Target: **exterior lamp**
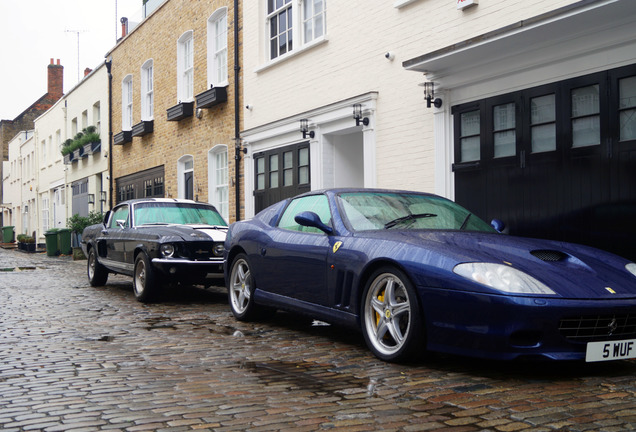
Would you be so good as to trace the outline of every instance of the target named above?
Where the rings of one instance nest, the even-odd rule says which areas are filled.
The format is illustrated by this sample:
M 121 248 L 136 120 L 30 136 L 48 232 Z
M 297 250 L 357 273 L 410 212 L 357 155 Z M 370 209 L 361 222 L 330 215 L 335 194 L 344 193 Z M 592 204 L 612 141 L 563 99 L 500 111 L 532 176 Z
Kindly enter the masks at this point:
M 434 82 L 425 82 L 419 85 L 424 87 L 424 95 L 427 102 L 427 108 L 430 108 L 432 105 L 439 109 L 442 105 L 442 100 L 439 98 L 434 98 Z
M 300 122 L 300 131 L 303 135 L 303 139 L 306 139 L 307 137 L 308 136 L 313 139 L 315 135 L 315 131 L 309 131 L 308 123 L 308 119 L 301 119 Z
M 369 121 L 368 117 L 362 117 L 362 105 L 360 104 L 354 104 L 353 107 L 353 117 L 356 121 L 356 126 L 360 126 L 360 124 L 364 124 L 362 125 L 367 126 L 369 125 Z
M 94 204 L 95 202 L 95 194 L 88 194 L 88 204 Z
M 100 201 L 105 202 L 107 198 L 106 193 L 106 191 L 100 191 Z

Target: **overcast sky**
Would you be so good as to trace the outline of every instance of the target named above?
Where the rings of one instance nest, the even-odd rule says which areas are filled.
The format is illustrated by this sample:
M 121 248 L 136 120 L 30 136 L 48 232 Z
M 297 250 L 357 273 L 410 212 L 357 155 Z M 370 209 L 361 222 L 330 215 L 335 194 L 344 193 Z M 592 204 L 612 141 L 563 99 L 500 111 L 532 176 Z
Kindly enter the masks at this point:
M 104 54 L 115 45 L 117 37 L 121 36 L 120 17 L 125 16 L 131 19 L 139 15 L 142 5 L 142 0 L 0 0 L 0 84 L 0 119 L 12 120 L 47 92 L 47 68 L 51 58 L 60 59 L 60 63 L 64 68 L 64 92 L 66 93 L 78 83 L 78 33 L 79 35 L 79 77 L 83 77 L 85 67 L 93 69 L 104 61 Z

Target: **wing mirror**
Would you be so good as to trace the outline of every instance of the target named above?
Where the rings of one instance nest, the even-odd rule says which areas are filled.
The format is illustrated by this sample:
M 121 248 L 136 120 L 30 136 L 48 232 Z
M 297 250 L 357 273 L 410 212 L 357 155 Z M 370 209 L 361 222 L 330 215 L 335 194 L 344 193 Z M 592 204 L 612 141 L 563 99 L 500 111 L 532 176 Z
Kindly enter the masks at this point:
M 294 219 L 299 225 L 309 227 L 313 227 L 319 229 L 327 234 L 331 234 L 333 232 L 332 228 L 324 224 L 316 213 L 308 211 L 300 213 L 296 215 Z
M 504 232 L 506 229 L 506 224 L 502 221 L 498 219 L 493 219 L 490 224 L 497 232 L 502 233 L 506 233 Z
M 108 220 L 111 212 L 109 209 L 104 215 L 102 222 L 105 228 L 108 224 Z

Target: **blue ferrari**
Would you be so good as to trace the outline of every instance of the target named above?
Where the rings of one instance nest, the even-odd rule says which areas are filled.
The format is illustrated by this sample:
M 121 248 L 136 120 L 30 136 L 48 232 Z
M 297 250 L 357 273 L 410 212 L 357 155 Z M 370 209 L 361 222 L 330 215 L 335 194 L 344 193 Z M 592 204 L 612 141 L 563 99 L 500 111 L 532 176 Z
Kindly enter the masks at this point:
M 493 359 L 540 358 L 567 360 L 603 361 L 636 358 L 636 264 L 605 251 L 574 244 L 504 235 L 472 213 L 450 200 L 431 194 L 404 191 L 361 189 L 336 189 L 310 192 L 272 205 L 251 219 L 232 224 L 226 236 L 224 270 L 231 312 L 239 320 L 252 320 L 278 309 L 304 314 L 322 321 L 359 328 L 371 352 L 384 361 L 404 361 L 428 350 Z

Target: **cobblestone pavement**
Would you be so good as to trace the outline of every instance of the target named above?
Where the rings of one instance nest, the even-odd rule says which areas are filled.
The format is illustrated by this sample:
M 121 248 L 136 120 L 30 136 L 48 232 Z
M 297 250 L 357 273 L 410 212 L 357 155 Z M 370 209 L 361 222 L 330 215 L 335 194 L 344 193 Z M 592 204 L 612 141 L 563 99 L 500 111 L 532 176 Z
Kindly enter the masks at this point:
M 497 363 L 438 355 L 411 365 L 386 364 L 375 359 L 364 346 L 361 335 L 342 328 L 321 325 L 284 313 L 259 323 L 240 323 L 231 318 L 224 289 L 201 290 L 192 288 L 166 296 L 160 304 L 144 305 L 134 299 L 130 279 L 112 275 L 106 288 L 90 288 L 85 277 L 85 261 L 0 249 L 0 430 L 83 431 L 108 430 L 137 431 L 242 430 L 261 431 L 284 430 L 374 430 L 531 431 L 628 430 L 636 429 L 636 362 L 627 361 L 610 364 Z

